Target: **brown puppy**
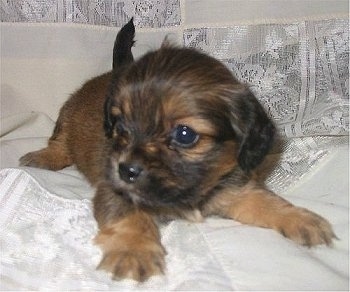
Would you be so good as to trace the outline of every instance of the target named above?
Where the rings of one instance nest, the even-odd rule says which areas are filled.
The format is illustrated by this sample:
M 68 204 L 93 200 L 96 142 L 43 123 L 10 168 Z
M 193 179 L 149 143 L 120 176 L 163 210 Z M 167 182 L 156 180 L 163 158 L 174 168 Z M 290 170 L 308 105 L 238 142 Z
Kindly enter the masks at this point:
M 273 229 L 302 245 L 330 244 L 335 236 L 329 223 L 315 213 L 295 206 L 268 190 L 254 180 L 254 170 L 262 161 L 272 144 L 275 128 L 261 106 L 246 86 L 239 83 L 224 65 L 212 58 L 195 50 L 164 45 L 158 50 L 146 54 L 135 62 L 131 52 L 135 28 L 131 20 L 118 34 L 114 49 L 113 72 L 95 78 L 89 81 L 68 100 L 61 110 L 53 135 L 49 140 L 47 148 L 27 154 L 21 158 L 21 164 L 55 170 L 74 164 L 97 189 L 94 199 L 94 214 L 100 229 L 96 239 L 105 254 L 99 266 L 109 271 L 118 279 L 127 277 L 142 281 L 153 275 L 163 273 L 165 265 L 165 253 L 154 218 L 180 217 L 195 221 L 201 221 L 203 217 L 216 214 L 248 224 Z

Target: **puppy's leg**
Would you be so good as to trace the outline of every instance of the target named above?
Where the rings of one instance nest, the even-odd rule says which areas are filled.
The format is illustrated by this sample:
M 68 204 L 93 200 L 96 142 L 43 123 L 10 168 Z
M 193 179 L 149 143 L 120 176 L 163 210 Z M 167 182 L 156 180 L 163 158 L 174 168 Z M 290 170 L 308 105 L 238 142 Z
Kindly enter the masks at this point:
M 165 250 L 161 244 L 158 229 L 151 216 L 145 212 L 134 207 L 120 197 L 106 184 L 100 184 L 94 199 L 94 209 L 95 217 L 99 225 L 100 230 L 94 241 L 102 248 L 103 256 L 99 267 L 112 273 L 114 279 L 131 278 L 137 281 L 143 281 L 154 275 L 161 274 L 164 272 L 165 262 L 164 258 L 166 253 Z
M 212 199 L 206 206 L 204 211 L 208 214 L 216 214 L 233 219 L 245 224 L 274 229 L 279 232 L 284 236 L 291 239 L 300 244 L 305 245 L 310 247 L 314 245 L 321 244 L 330 245 L 335 235 L 329 222 L 320 216 L 306 209 L 295 206 L 270 191 L 258 187 L 251 186 L 243 188 L 240 192 L 227 191 L 220 194 Z
M 48 142 L 48 147 L 42 149 L 34 152 L 30 152 L 26 154 L 20 158 L 20 165 L 24 166 L 28 166 L 47 169 L 54 170 L 59 170 L 63 168 L 72 164 L 72 161 L 70 157 L 69 152 L 66 145 L 66 138 L 67 134 L 64 128 L 60 117 L 56 123 L 56 125 L 53 134 Z

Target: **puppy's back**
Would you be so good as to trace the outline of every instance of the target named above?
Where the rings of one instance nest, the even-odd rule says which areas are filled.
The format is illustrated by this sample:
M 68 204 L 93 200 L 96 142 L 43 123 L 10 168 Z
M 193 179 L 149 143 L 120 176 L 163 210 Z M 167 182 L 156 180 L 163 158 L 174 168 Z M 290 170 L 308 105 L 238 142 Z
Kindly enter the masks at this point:
M 89 180 L 93 184 L 97 182 L 101 177 L 103 173 L 103 163 L 102 159 L 106 137 L 103 127 L 103 109 L 106 95 L 111 76 L 111 73 L 107 73 L 90 80 L 80 89 L 68 100 L 62 108 L 60 114 L 60 118 L 62 125 L 62 135 L 66 135 L 66 144 L 73 163 L 77 165 L 77 167 Z

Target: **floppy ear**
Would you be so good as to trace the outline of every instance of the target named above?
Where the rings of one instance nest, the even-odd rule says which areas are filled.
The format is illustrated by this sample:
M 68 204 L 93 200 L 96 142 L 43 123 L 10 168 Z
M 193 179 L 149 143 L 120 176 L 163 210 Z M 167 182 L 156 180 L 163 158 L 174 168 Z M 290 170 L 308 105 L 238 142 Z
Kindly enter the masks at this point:
M 121 74 L 123 68 L 127 65 L 131 64 L 134 60 L 131 49 L 134 44 L 135 29 L 132 18 L 127 24 L 123 26 L 117 35 L 114 45 L 113 52 L 113 64 L 112 79 L 109 85 L 107 93 L 106 100 L 104 106 L 104 127 L 107 138 L 111 138 L 113 134 L 113 130 L 116 122 L 116 117 L 111 113 L 112 109 L 115 105 L 114 97 L 116 93 L 117 87 L 117 83 L 118 75 Z
M 273 144 L 275 133 L 275 127 L 263 108 L 249 89 L 244 87 L 235 101 L 235 105 L 232 109 L 233 122 L 232 125 L 237 135 L 240 139 L 240 144 L 238 156 L 238 162 L 240 166 L 246 173 L 256 168 L 261 163 Z

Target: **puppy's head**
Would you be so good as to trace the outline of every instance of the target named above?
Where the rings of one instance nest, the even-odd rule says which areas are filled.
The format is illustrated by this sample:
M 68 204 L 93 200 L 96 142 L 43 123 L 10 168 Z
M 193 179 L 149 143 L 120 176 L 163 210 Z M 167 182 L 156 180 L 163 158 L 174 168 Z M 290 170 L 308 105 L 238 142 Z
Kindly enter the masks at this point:
M 228 185 L 233 187 L 240 184 L 240 174 L 248 175 L 263 159 L 270 148 L 274 133 L 274 127 L 261 106 L 247 87 L 237 82 L 228 69 L 218 61 L 206 55 L 191 49 L 164 46 L 160 49 L 147 54 L 138 60 L 131 62 L 115 72 L 112 91 L 106 102 L 105 115 L 105 127 L 113 149 L 110 156 L 109 175 L 116 188 L 135 203 L 152 206 L 184 207 L 192 208 L 217 190 Z

